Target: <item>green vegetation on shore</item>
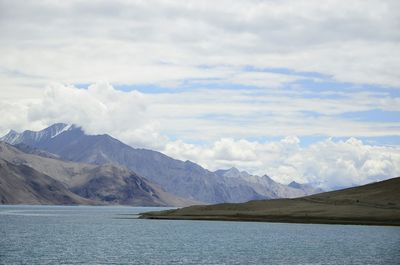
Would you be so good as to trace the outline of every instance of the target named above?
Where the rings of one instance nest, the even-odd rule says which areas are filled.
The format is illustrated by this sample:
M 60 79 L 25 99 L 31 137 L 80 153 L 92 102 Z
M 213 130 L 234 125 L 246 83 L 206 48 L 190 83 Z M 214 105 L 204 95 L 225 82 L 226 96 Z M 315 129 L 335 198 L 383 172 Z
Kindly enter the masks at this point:
M 174 210 L 155 212 L 150 212 L 141 214 L 140 218 L 147 219 L 165 219 L 210 220 L 245 221 L 285 222 L 294 223 L 314 223 L 347 224 L 386 225 L 400 225 L 400 177 L 395 178 L 358 187 L 324 193 L 293 199 L 283 199 L 252 201 L 244 203 L 232 204 L 227 203 L 214 205 L 206 205 L 192 206 Z

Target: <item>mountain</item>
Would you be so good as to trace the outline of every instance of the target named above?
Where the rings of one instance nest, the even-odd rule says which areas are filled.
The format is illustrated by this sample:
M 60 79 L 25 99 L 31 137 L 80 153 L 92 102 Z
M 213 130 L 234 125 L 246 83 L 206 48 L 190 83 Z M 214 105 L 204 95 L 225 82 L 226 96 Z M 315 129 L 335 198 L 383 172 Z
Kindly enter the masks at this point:
M 40 156 L 49 158 L 60 159 L 60 157 L 56 155 L 45 151 L 40 149 L 35 148 L 29 145 L 22 143 L 12 145 L 21 151 L 25 153 L 32 154 Z
M 224 170 L 225 169 L 220 169 L 215 171 L 214 173 L 219 176 L 223 176 L 231 178 L 240 178 L 244 179 L 251 176 L 248 172 L 244 171 L 239 171 L 237 168 L 233 167 L 232 168 Z
M 69 184 L 71 191 L 81 196 L 92 200 L 116 204 L 128 205 L 151 206 L 184 206 L 198 204 L 198 202 L 190 201 L 177 197 L 166 192 L 156 184 L 150 182 L 145 179 L 140 177 L 129 170 L 125 168 L 115 166 L 111 164 L 104 165 L 98 166 L 81 174 L 79 178 L 73 178 Z
M 38 132 L 27 130 L 22 133 L 19 133 L 13 130 L 10 131 L 7 135 L 3 136 L 0 140 L 8 143 L 14 145 L 21 143 L 28 145 L 35 146 L 50 139 L 55 137 L 65 131 L 72 130 L 74 129 L 74 126 L 61 123 L 57 123 L 49 127 Z
M 346 224 L 391 225 L 395 225 L 400 226 L 400 177 L 395 178 L 362 186 L 293 199 L 280 199 L 253 201 L 235 204 L 230 203 L 201 206 L 194 206 L 173 210 L 157 212 L 143 213 L 140 218 L 155 219 L 175 219 L 208 220 L 249 221 L 283 222 L 298 223 L 323 223 Z
M 59 194 L 68 190 L 68 197 L 73 193 L 75 201 L 65 200 L 65 204 L 89 204 L 95 202 L 99 203 L 132 205 L 147 206 L 181 206 L 195 204 L 196 202 L 183 199 L 166 192 L 156 184 L 152 183 L 128 169 L 113 165 L 96 165 L 64 161 L 56 159 L 25 153 L 14 147 L 4 142 L 0 142 L 0 158 L 3 162 L 1 165 L 2 174 L 0 177 L 0 195 L 5 203 L 42 203 L 43 200 L 36 200 L 26 198 L 40 197 L 40 193 L 47 194 L 53 194 L 55 189 Z M 45 183 L 45 188 L 36 189 L 38 183 Z M 55 199 L 52 204 L 58 204 L 63 202 Z M 51 197 L 46 197 L 48 200 L 44 203 L 51 203 Z M 20 194 L 15 197 L 11 195 Z M 23 177 L 25 181 L 20 181 Z
M 0 139 L 11 144 L 25 144 L 55 155 L 66 160 L 100 165 L 113 164 L 124 166 L 141 176 L 158 184 L 168 192 L 180 197 L 208 203 L 233 202 L 242 202 L 257 199 L 303 196 L 309 194 L 300 189 L 285 186 L 277 183 L 268 177 L 250 177 L 235 178 L 222 172 L 212 172 L 190 161 L 183 161 L 174 159 L 159 152 L 145 149 L 137 149 L 127 145 L 116 139 L 106 134 L 100 135 L 88 135 L 79 127 L 59 123 L 37 132 L 27 131 L 20 133 L 12 131 Z
M 71 192 L 60 182 L 26 165 L 16 165 L 0 158 L 0 204 L 61 204 L 65 205 L 78 204 L 96 204 L 96 202 L 85 199 Z
M 319 193 L 321 193 L 325 191 L 319 188 L 315 188 L 312 186 L 308 184 L 301 184 L 297 182 L 293 181 L 287 185 L 292 188 L 301 190 L 307 194 L 308 195 Z
M 245 171 L 240 171 L 234 167 L 227 170 L 218 170 L 214 172 L 219 176 L 228 178 L 231 183 L 242 183 L 243 185 L 247 185 L 253 189 L 259 194 L 266 198 L 289 198 L 300 197 L 305 195 L 309 195 L 321 192 L 323 191 L 320 189 L 316 189 L 309 185 L 305 184 L 301 184 L 295 185 L 292 183 L 288 185 L 281 184 L 276 182 L 266 175 L 262 176 L 252 175 Z

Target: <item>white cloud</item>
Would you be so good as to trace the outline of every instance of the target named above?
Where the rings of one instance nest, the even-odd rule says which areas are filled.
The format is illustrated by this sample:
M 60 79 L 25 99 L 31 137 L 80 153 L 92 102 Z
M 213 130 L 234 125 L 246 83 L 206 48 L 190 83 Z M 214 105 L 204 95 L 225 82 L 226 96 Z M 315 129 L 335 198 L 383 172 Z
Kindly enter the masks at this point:
M 262 143 L 243 140 L 222 139 L 209 146 L 198 146 L 186 144 L 181 141 L 171 142 L 166 145 L 165 152 L 170 155 L 183 159 L 190 159 L 198 162 L 204 166 L 214 170 L 220 168 L 237 167 L 259 175 L 267 174 L 279 182 L 288 183 L 293 180 L 303 183 L 308 181 L 325 189 L 330 189 L 364 184 L 400 175 L 400 147 L 373 146 L 364 144 L 359 140 L 352 138 L 346 141 L 333 141 L 329 139 L 318 142 L 306 148 L 300 148 L 298 137 L 287 137 L 279 141 Z
M 291 134 L 300 136 L 309 135 L 352 136 L 373 136 L 398 135 L 400 131 L 397 122 L 372 122 L 368 120 L 360 121 L 341 118 L 341 114 L 347 112 L 360 112 L 375 109 L 395 111 L 400 111 L 400 105 L 396 103 L 399 99 L 383 93 L 348 93 L 344 95 L 338 92 L 338 97 L 319 98 L 304 92 L 296 93 L 277 90 L 270 90 L 260 91 L 205 89 L 180 93 L 162 94 L 152 95 L 148 97 L 150 103 L 148 110 L 150 115 L 159 120 L 165 133 L 186 141 L 215 141 L 221 138 L 228 138 L 232 137 L 236 139 L 253 137 L 278 136 Z M 306 114 L 308 112 L 315 113 L 315 116 Z
M 323 6 L 317 1 L 244 1 L 233 3 L 229 1 L 153 1 L 70 1 L 3 1 L 1 5 L 0 31 L 2 38 L 0 49 L 2 56 L 2 67 L 8 71 L 24 73 L 29 80 L 39 77 L 51 81 L 70 83 L 91 83 L 102 77 L 113 83 L 154 83 L 161 84 L 177 82 L 190 78 L 220 78 L 224 80 L 248 81 L 237 68 L 249 65 L 260 67 L 280 67 L 303 71 L 314 71 L 329 75 L 338 80 L 359 83 L 377 84 L 400 87 L 400 79 L 396 70 L 400 65 L 399 25 L 400 19 L 397 12 L 400 8 L 398 1 L 363 0 L 355 1 L 325 1 Z M 257 77 L 252 81 L 265 86 L 270 85 L 270 77 Z M 283 82 L 287 80 L 274 76 L 274 81 Z M 201 64 L 212 68 L 198 68 Z M 226 70 L 219 69 L 222 64 Z
M 130 144 L 140 147 L 159 148 L 164 142 L 166 138 L 160 135 L 157 121 L 148 121 L 146 115 L 146 110 L 148 103 L 143 95 L 137 91 L 127 92 L 122 92 L 116 90 L 106 82 L 101 82 L 90 86 L 86 89 L 79 89 L 72 86 L 66 86 L 58 84 L 51 85 L 46 89 L 42 98 L 28 103 L 18 102 L 13 105 L 0 101 L 3 105 L 0 106 L 7 119 L 2 122 L 2 129 L 9 128 L 19 129 L 23 126 L 30 129 L 38 129 L 56 122 L 61 122 L 82 125 L 85 131 L 90 134 L 97 134 L 108 133 Z M 36 126 L 32 128 L 32 123 L 36 123 Z
M 80 124 L 90 133 L 108 133 L 134 145 L 161 148 L 166 140 L 165 136 L 187 142 L 200 141 L 211 143 L 224 138 L 242 139 L 284 136 L 290 134 L 299 136 L 312 135 L 321 135 L 349 137 L 378 136 L 396 135 L 400 134 L 398 122 L 392 122 L 346 119 L 340 116 L 343 113 L 379 109 L 385 111 L 400 111 L 399 99 L 388 94 L 375 92 L 338 94 L 337 98 L 308 98 L 308 91 L 299 92 L 272 90 L 248 90 L 202 89 L 177 93 L 146 94 L 138 91 L 124 92 L 115 89 L 106 82 L 91 85 L 86 90 L 58 84 L 50 85 L 41 95 L 30 99 L 22 97 L 21 99 L 7 98 L 0 100 L 0 108 L 4 116 L 0 128 L 3 133 L 8 129 L 38 129 L 55 122 L 64 122 Z M 316 113 L 313 117 L 307 112 Z

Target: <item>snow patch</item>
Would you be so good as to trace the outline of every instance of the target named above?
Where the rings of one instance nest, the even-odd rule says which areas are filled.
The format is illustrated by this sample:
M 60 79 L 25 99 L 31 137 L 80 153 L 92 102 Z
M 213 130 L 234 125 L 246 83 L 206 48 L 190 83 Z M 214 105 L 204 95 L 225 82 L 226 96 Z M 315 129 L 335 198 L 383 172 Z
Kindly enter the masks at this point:
M 70 123 L 68 126 L 67 124 L 64 128 L 60 129 L 62 130 L 56 131 L 56 133 L 50 137 L 53 138 L 66 131 L 70 130 L 72 126 Z

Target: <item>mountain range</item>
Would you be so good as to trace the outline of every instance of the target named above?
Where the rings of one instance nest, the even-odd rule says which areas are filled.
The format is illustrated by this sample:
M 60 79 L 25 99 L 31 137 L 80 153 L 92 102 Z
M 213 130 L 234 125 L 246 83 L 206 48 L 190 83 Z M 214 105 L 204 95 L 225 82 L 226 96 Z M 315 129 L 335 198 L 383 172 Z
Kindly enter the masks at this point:
M 114 198 L 116 203 L 134 203 L 127 198 L 119 198 L 121 189 L 128 193 L 134 182 L 129 182 L 126 178 L 140 178 L 145 183 L 152 187 L 157 186 L 159 192 L 164 192 L 164 196 L 169 195 L 182 204 L 201 202 L 206 203 L 241 202 L 258 199 L 290 198 L 313 194 L 323 191 L 306 184 L 293 183 L 285 185 L 276 182 L 266 175 L 262 176 L 255 176 L 235 168 L 224 170 L 210 171 L 193 162 L 177 160 L 159 152 L 151 150 L 134 148 L 106 134 L 98 135 L 88 135 L 78 126 L 58 123 L 39 131 L 25 131 L 21 133 L 12 130 L 0 140 L 14 146 L 20 152 L 26 155 L 35 156 L 35 159 L 57 161 L 57 163 L 76 163 L 69 167 L 64 167 L 56 166 L 57 170 L 48 167 L 44 171 L 42 161 L 35 164 L 29 162 L 27 166 L 31 166 L 36 170 L 59 181 L 61 179 L 71 192 L 95 201 L 107 201 L 107 198 Z M 75 174 L 82 176 L 86 174 L 98 175 L 100 173 L 107 173 L 108 180 L 121 178 L 125 178 L 119 189 L 104 191 L 102 197 L 91 193 L 89 187 L 99 189 L 101 185 L 109 185 L 103 178 L 104 184 L 97 178 L 87 177 L 88 181 L 85 187 L 73 186 L 73 182 L 69 178 Z M 82 166 L 82 171 L 59 174 L 61 171 Z M 153 204 L 168 205 L 168 199 L 164 202 L 155 202 Z M 4 160 L 2 152 L 0 158 Z M 16 164 L 12 160 L 7 162 Z

